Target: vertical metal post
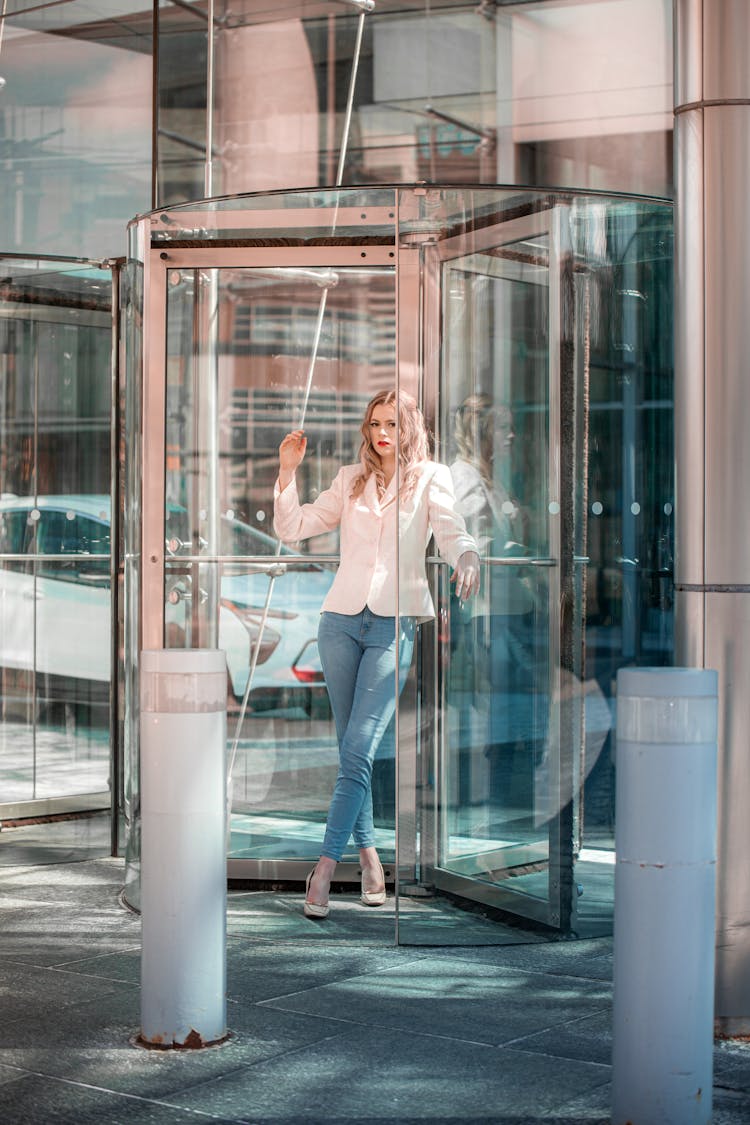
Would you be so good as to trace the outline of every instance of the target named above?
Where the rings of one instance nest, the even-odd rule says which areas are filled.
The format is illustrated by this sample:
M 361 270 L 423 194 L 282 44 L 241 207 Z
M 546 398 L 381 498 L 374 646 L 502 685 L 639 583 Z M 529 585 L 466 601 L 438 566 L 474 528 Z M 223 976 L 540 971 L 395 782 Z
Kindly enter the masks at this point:
M 120 377 L 120 298 L 122 261 L 115 260 L 108 263 L 111 271 L 111 311 L 110 428 L 110 623 L 111 630 L 110 647 L 109 725 L 110 733 L 110 797 L 111 801 L 110 846 L 112 856 L 119 855 L 119 824 L 122 805 L 122 742 L 120 722 L 120 693 L 121 673 L 120 662 L 121 616 L 120 611 L 123 601 L 123 592 L 120 580 L 120 564 L 122 537 L 122 524 L 120 508 L 121 488 L 121 411 L 120 392 L 122 384 Z
M 222 498 L 220 468 L 221 447 L 219 421 L 220 398 L 219 325 L 221 303 L 219 292 L 219 269 L 211 268 L 196 273 L 197 335 L 193 342 L 196 379 L 193 384 L 194 438 L 193 461 L 195 477 L 191 482 L 193 529 L 198 534 L 191 547 L 193 555 L 200 555 L 200 537 L 205 534 L 208 555 L 221 555 L 220 532 L 221 526 L 220 507 Z M 193 564 L 193 599 L 194 637 L 201 637 L 200 646 L 218 647 L 221 578 L 218 563 Z M 199 588 L 206 592 L 206 605 L 200 606 L 198 595 Z M 201 516 L 205 509 L 205 521 Z
M 204 198 L 212 198 L 214 188 L 213 171 L 214 101 L 215 103 L 214 86 L 215 25 L 215 0 L 208 0 L 207 21 L 207 60 L 206 83 L 206 148 L 204 172 Z
M 142 825 L 141 902 L 142 924 L 141 993 L 141 1043 L 148 1046 L 200 1048 L 226 1037 L 226 656 L 221 650 L 196 650 L 154 650 L 141 652 L 141 791 Z
M 613 1125 L 708 1125 L 712 1106 L 715 882 L 716 856 L 717 674 L 714 670 L 669 668 L 620 669 L 617 681 L 617 764 L 614 964 Z
M 638 493 L 637 452 L 640 448 L 639 422 L 641 415 L 639 406 L 643 396 L 639 384 L 639 372 L 633 359 L 638 355 L 638 311 L 636 303 L 640 296 L 633 261 L 627 261 L 637 234 L 637 218 L 631 215 L 622 218 L 618 236 L 618 255 L 622 255 L 620 265 L 622 272 L 622 307 L 623 311 L 621 348 L 622 360 L 622 440 L 621 455 L 622 477 L 621 492 L 623 500 L 621 517 L 622 643 L 621 655 L 624 662 L 635 662 L 638 658 L 640 569 L 638 557 Z
M 336 89 L 336 16 L 333 12 L 328 14 L 327 60 L 327 93 L 326 116 L 326 182 L 334 182 L 336 162 L 334 153 L 335 139 Z
M 750 469 L 749 451 L 750 407 L 747 374 L 750 332 L 746 298 L 750 283 L 747 190 L 750 175 L 750 72 L 747 65 L 747 45 L 750 40 L 750 5 L 744 0 L 675 0 L 675 134 L 676 226 L 675 250 L 676 304 L 675 312 L 676 594 L 676 651 L 680 663 L 715 666 L 726 689 L 721 696 L 718 797 L 720 830 L 717 876 L 715 1027 L 727 1035 L 750 1034 L 750 866 L 747 861 L 747 824 L 750 813 L 750 693 L 746 689 L 750 668 L 750 525 L 744 517 Z

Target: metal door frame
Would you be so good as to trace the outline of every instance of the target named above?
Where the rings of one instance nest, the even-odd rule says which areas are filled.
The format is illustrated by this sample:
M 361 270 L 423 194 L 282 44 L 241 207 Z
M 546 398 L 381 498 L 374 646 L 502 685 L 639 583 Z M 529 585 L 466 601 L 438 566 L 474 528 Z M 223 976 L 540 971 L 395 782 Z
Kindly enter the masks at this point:
M 142 472 L 144 484 L 144 512 L 142 538 L 141 646 L 145 649 L 158 649 L 164 646 L 164 627 L 163 600 L 165 561 L 163 516 L 166 484 L 165 475 L 166 341 L 167 278 L 170 269 L 272 268 L 281 266 L 296 267 L 351 267 L 364 265 L 362 250 L 349 247 L 256 247 L 238 248 L 210 247 L 165 249 L 158 247 L 150 249 L 145 266 L 145 284 L 148 302 L 144 332 L 144 363 Z M 396 263 L 388 247 L 367 247 L 366 265 L 394 268 Z
M 258 246 L 249 236 L 244 247 L 240 238 L 231 247 L 211 245 L 207 229 L 257 232 L 262 225 L 309 230 L 311 215 L 317 228 L 354 221 L 347 211 L 320 210 L 296 211 L 199 213 L 194 222 L 203 237 L 198 245 L 189 247 L 152 241 L 144 255 L 144 321 L 142 411 L 142 503 L 140 609 L 140 648 L 164 648 L 164 604 L 165 560 L 164 513 L 166 489 L 166 379 L 168 274 L 171 269 L 207 269 L 334 268 L 379 267 L 394 272 L 394 300 L 398 319 L 398 269 L 397 208 L 368 208 L 366 213 L 356 210 L 356 219 L 365 234 L 368 226 L 389 223 L 393 231 L 393 240 L 382 244 L 342 245 Z M 303 881 L 310 869 L 310 860 L 228 858 L 229 878 L 268 880 Z M 341 862 L 337 871 L 336 882 L 359 883 L 359 866 L 353 862 Z M 147 231 L 164 231 L 159 214 L 142 220 Z M 396 337 L 396 367 L 399 363 L 399 333 Z M 180 211 L 180 220 L 187 226 L 190 216 Z M 299 556 L 305 562 L 316 561 L 318 556 Z M 201 561 L 212 562 L 210 555 Z

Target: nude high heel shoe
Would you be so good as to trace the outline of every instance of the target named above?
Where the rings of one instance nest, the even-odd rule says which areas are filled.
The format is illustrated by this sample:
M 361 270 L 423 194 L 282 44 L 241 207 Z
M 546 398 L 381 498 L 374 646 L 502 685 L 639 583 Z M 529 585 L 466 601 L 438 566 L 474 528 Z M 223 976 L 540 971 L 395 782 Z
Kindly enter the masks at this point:
M 361 904 L 368 906 L 380 906 L 384 904 L 386 900 L 385 879 L 384 871 L 381 862 L 380 867 L 381 876 L 383 884 L 383 890 L 372 892 L 365 890 L 364 879 L 364 871 L 362 872 L 361 889 Z
M 315 903 L 308 901 L 309 890 L 310 882 L 315 871 L 314 867 L 306 878 L 306 895 L 303 910 L 305 916 L 313 918 L 324 918 L 328 916 L 329 912 L 329 904 L 324 905 Z

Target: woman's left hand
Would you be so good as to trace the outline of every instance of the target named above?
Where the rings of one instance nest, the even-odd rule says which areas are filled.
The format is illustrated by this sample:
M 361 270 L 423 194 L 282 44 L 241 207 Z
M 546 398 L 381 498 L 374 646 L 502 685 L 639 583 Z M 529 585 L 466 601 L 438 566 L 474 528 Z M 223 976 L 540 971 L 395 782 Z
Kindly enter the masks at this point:
M 463 603 L 472 595 L 478 593 L 480 582 L 480 560 L 478 554 L 473 551 L 466 551 L 458 559 L 450 581 L 455 583 L 455 593 Z

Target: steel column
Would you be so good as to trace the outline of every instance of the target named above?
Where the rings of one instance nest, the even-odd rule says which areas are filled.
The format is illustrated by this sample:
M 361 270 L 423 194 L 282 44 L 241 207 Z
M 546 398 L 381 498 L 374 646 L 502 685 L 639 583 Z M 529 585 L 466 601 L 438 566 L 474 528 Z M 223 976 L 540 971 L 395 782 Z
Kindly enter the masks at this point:
M 728 1034 L 750 1033 L 750 862 L 748 858 L 746 825 L 750 807 L 750 713 L 744 704 L 743 653 L 750 651 L 750 527 L 744 513 L 750 477 L 750 401 L 746 372 L 750 343 L 750 324 L 746 310 L 750 265 L 747 185 L 750 180 L 750 75 L 746 64 L 750 47 L 750 9 L 745 0 L 675 0 L 676 335 L 677 585 L 677 662 L 718 668 L 720 677 L 719 783 L 719 829 L 717 887 L 716 1021 L 718 1030 Z

